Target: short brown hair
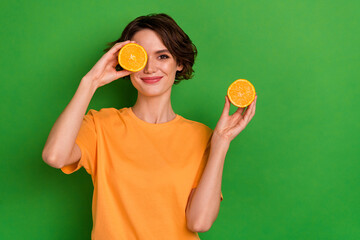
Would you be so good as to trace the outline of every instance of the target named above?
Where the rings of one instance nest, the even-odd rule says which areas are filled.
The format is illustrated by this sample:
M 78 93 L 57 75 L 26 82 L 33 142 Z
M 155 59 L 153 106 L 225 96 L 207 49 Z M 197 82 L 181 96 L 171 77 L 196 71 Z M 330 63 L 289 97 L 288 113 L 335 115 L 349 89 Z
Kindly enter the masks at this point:
M 194 62 L 197 55 L 197 49 L 189 37 L 170 16 L 164 13 L 158 14 L 150 14 L 138 17 L 128 24 L 123 31 L 120 38 L 113 42 L 107 43 L 109 47 L 103 50 L 106 52 L 117 43 L 129 40 L 133 37 L 135 33 L 143 29 L 150 29 L 156 32 L 161 38 L 164 44 L 172 55 L 173 55 L 178 65 L 183 65 L 183 69 L 176 72 L 175 80 L 174 84 L 178 84 L 182 80 L 187 80 L 192 78 L 195 71 L 193 69 Z M 118 64 L 115 68 L 122 69 Z M 129 79 L 129 75 L 125 78 Z

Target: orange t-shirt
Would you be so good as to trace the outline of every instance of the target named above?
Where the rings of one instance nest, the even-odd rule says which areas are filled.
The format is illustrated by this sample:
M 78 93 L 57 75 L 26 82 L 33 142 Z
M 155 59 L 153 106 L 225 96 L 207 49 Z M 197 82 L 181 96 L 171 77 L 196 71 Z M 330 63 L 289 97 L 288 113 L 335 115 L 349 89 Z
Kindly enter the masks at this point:
M 187 229 L 185 210 L 191 189 L 197 187 L 208 158 L 213 130 L 201 123 L 186 119 L 179 115 L 174 119 L 165 123 L 155 124 L 144 121 L 137 117 L 130 108 L 117 109 L 113 108 L 103 108 L 99 111 L 90 109 L 84 118 L 76 140 L 82 154 L 79 162 L 60 168 L 64 173 L 69 174 L 78 170 L 82 165 L 91 176 L 94 187 L 92 203 L 93 226 L 91 238 L 97 240 L 144 239 L 148 240 L 177 239 L 182 240 L 199 239 L 198 234 Z

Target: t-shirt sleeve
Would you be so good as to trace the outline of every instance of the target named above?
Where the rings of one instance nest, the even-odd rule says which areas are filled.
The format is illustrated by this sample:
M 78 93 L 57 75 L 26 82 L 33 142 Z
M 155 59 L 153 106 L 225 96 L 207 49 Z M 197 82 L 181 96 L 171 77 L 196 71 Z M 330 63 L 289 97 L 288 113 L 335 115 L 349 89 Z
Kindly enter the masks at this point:
M 79 147 L 81 151 L 81 158 L 79 161 L 69 165 L 67 165 L 61 168 L 61 171 L 67 174 L 71 174 L 79 169 L 83 166 L 87 172 L 91 175 L 95 174 L 96 169 L 97 155 L 97 134 L 95 126 L 94 118 L 94 114 L 96 114 L 97 110 L 90 109 L 84 117 L 78 134 L 75 142 Z
M 197 187 L 207 163 L 210 151 L 212 134 L 213 134 L 213 130 L 210 128 L 208 128 L 210 132 L 208 140 L 207 139 L 207 144 L 204 152 L 202 158 L 200 165 L 200 166 L 196 175 L 192 188 L 196 188 Z M 224 200 L 223 199 L 223 195 L 221 191 L 220 201 Z

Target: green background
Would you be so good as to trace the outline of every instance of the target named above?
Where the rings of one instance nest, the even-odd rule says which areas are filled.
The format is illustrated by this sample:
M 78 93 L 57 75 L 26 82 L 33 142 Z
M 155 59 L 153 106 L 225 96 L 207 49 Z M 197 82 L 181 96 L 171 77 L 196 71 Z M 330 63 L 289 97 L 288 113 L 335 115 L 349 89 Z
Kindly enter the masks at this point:
M 89 239 L 92 227 L 91 204 L 93 186 L 90 177 L 83 168 L 72 175 L 67 175 L 43 162 L 41 154 L 48 135 L 55 121 L 70 101 L 81 79 L 101 57 L 106 43 L 117 39 L 128 22 L 141 15 L 164 12 L 172 16 L 194 42 L 199 52 L 195 65 L 195 78 L 173 87 L 172 100 L 174 111 L 186 118 L 204 123 L 214 129 L 222 111 L 227 88 L 235 79 L 244 78 L 254 83 L 258 96 L 256 114 L 246 128 L 232 142 L 225 161 L 222 184 L 224 198 L 218 217 L 209 231 L 198 235 L 203 239 L 360 239 L 360 225 L 359 100 L 360 54 L 359 1 L 264 1 L 159 1 L 21 1 L 1 2 L 1 82 L 1 95 L 0 228 L 0 239 Z M 127 81 L 120 79 L 97 90 L 88 108 L 99 110 L 106 107 L 122 108 L 132 106 L 136 99 L 136 89 Z M 237 109 L 231 105 L 230 114 Z

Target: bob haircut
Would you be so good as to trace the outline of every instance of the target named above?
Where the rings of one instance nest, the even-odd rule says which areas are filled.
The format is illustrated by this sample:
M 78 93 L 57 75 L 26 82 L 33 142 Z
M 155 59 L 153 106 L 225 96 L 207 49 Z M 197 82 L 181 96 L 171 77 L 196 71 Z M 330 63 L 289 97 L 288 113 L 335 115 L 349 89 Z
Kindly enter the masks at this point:
M 154 31 L 159 35 L 163 42 L 163 43 L 175 59 L 178 65 L 183 65 L 183 69 L 176 72 L 174 84 L 178 84 L 182 80 L 187 80 L 192 78 L 195 71 L 193 69 L 194 62 L 197 55 L 197 49 L 189 37 L 177 24 L 169 15 L 162 13 L 158 14 L 150 14 L 138 17 L 128 24 L 123 31 L 120 38 L 113 42 L 107 43 L 108 47 L 103 51 L 106 52 L 117 43 L 129 40 L 133 37 L 135 33 L 143 29 L 150 29 Z M 116 67 L 117 71 L 122 69 L 119 64 Z M 126 75 L 125 79 L 130 79 L 130 77 Z

